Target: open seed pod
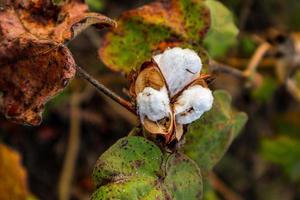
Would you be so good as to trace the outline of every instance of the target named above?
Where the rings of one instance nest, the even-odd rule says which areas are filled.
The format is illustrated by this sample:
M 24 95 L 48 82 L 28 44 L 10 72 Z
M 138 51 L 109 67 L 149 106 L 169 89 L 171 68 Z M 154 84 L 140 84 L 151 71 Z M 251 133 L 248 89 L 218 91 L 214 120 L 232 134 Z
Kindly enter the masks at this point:
M 167 49 L 164 53 L 154 56 L 152 60 L 144 63 L 138 72 L 131 76 L 131 85 L 130 92 L 132 96 L 136 101 L 137 109 L 141 122 L 147 132 L 156 135 L 162 135 L 165 139 L 167 145 L 173 141 L 180 141 L 188 124 L 200 118 L 202 114 L 211 108 L 213 101 L 213 97 L 211 92 L 208 88 L 205 79 L 210 76 L 200 74 L 202 66 L 201 60 L 195 52 L 189 49 L 183 49 L 176 47 L 171 49 Z
M 157 134 L 164 135 L 167 139 L 171 135 L 174 121 L 170 106 L 167 89 L 166 86 L 165 81 L 159 70 L 158 66 L 153 62 L 145 62 L 138 73 L 138 75 L 132 85 L 130 90 L 132 95 L 136 98 L 139 103 L 137 109 L 144 127 L 146 130 L 152 134 Z

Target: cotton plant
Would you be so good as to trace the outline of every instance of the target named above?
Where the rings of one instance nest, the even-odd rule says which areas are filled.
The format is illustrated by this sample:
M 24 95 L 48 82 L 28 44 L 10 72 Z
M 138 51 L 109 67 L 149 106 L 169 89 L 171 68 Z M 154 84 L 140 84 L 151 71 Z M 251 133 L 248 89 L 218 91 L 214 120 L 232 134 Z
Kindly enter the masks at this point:
M 204 79 L 205 75 L 201 75 L 202 63 L 201 59 L 195 51 L 188 49 L 184 49 L 177 47 L 166 49 L 163 53 L 154 56 L 150 62 L 145 62 L 133 80 L 131 86 L 131 94 L 136 100 L 137 112 L 144 128 L 152 134 L 164 136 L 167 144 L 173 141 L 180 141 L 184 133 L 185 127 L 189 124 L 200 118 L 203 114 L 211 109 L 214 99 L 212 93 Z

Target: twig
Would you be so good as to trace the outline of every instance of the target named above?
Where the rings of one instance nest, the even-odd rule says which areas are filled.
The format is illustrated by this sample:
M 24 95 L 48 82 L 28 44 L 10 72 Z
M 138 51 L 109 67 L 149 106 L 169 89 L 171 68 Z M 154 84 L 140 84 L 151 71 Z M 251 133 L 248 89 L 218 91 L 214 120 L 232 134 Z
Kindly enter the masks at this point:
M 72 183 L 72 179 L 74 174 L 74 170 L 76 165 L 76 162 L 80 144 L 80 101 L 79 94 L 75 93 L 73 93 L 71 97 L 71 115 L 70 122 L 71 126 L 69 136 L 67 149 L 63 166 L 59 182 L 58 187 L 59 200 L 69 200 L 70 198 L 70 194 Z
M 226 64 L 233 67 L 234 68 L 244 70 L 247 66 L 249 62 L 249 59 L 243 58 L 233 57 L 231 57 L 226 59 Z M 272 68 L 272 70 L 275 64 L 276 64 L 277 60 L 273 58 L 263 58 L 260 63 L 259 66 L 261 68 L 265 68 L 267 69 Z
M 78 75 L 86 80 L 90 83 L 99 91 L 103 93 L 118 103 L 132 113 L 136 115 L 136 112 L 132 104 L 126 100 L 122 98 L 110 90 L 100 83 L 94 78 L 90 75 L 84 70 L 81 67 L 77 66 L 77 71 Z
M 222 194 L 225 200 L 243 200 L 243 198 L 241 197 L 229 188 L 212 172 L 209 176 L 210 181 L 214 189 L 220 193 L 221 194 Z
M 296 82 L 295 81 L 291 79 L 287 79 L 286 83 L 287 89 L 292 96 L 299 102 L 300 102 L 300 90 L 297 86 Z
M 259 64 L 264 56 L 270 48 L 272 46 L 269 43 L 265 42 L 264 42 L 257 48 L 250 61 L 245 71 L 244 72 L 244 76 L 250 78 L 256 75 L 256 70 Z
M 229 74 L 239 79 L 243 79 L 245 78 L 243 72 L 239 70 L 232 67 L 228 66 L 224 64 L 218 63 L 217 61 L 211 60 L 210 59 L 210 63 L 209 65 L 211 72 L 217 74 L 222 73 Z

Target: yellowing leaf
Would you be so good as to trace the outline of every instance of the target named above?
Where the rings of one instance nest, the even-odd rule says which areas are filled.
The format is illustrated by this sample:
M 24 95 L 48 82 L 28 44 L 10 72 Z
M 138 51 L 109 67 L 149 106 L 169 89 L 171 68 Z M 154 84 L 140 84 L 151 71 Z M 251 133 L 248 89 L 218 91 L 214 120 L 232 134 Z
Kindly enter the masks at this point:
M 202 60 L 205 60 L 203 50 L 199 47 L 207 32 L 210 24 L 210 17 L 208 8 L 205 6 L 202 0 L 171 0 L 167 1 L 158 1 L 124 13 L 118 21 L 118 28 L 108 33 L 105 37 L 104 42 L 99 51 L 101 57 L 104 63 L 109 67 L 114 70 L 128 73 L 132 70 L 138 68 L 141 64 L 150 59 L 154 53 L 160 52 L 169 47 L 179 46 L 193 49 L 203 54 Z
M 26 178 L 27 180 L 27 175 L 25 170 L 21 164 L 21 159 L 19 154 L 13 150 L 6 146 L 2 144 L 0 144 L 0 199 L 3 200 L 26 200 L 29 195 L 27 187 Z

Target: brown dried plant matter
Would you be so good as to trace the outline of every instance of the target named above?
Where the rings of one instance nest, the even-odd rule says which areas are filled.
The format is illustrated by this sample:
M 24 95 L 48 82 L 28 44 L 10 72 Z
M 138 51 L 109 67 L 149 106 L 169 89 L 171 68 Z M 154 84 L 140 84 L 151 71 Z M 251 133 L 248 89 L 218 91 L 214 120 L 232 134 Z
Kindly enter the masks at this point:
M 19 154 L 13 150 L 3 144 L 0 143 L 0 199 L 3 200 L 24 200 L 28 198 L 29 194 L 26 181 L 27 181 L 27 175 L 25 170 L 21 164 L 21 159 Z
M 167 145 L 175 141 L 180 141 L 185 132 L 187 125 L 178 124 L 175 119 L 175 116 L 172 110 L 175 104 L 175 102 L 178 97 L 183 91 L 189 87 L 196 85 L 200 85 L 204 87 L 208 87 L 207 82 L 206 84 L 206 79 L 210 78 L 211 76 L 207 74 L 201 74 L 197 79 L 193 81 L 171 98 L 170 99 L 171 107 L 171 111 L 169 117 L 164 118 L 156 122 L 152 121 L 146 117 L 143 122 L 143 126 L 146 131 L 152 135 L 162 135 Z M 130 94 L 134 100 L 137 96 L 141 92 L 147 87 L 150 87 L 154 89 L 159 90 L 164 87 L 169 88 L 158 66 L 154 60 L 145 62 L 140 68 L 139 71 L 133 71 L 129 76 L 131 84 L 130 89 Z M 169 97 L 171 96 L 169 93 Z
M 0 13 L 0 89 L 1 93 L 0 100 L 0 110 L 5 116 L 18 123 L 24 123 L 32 125 L 38 125 L 41 121 L 41 116 L 45 103 L 67 86 L 69 81 L 74 77 L 76 69 L 76 65 L 71 53 L 64 43 L 72 39 L 88 26 L 93 25 L 100 27 L 109 26 L 116 26 L 114 21 L 100 14 L 92 13 L 88 13 L 87 6 L 80 1 L 74 0 L 64 2 L 59 6 L 54 5 L 51 0 L 19 0 L 17 1 L 7 1 Z

